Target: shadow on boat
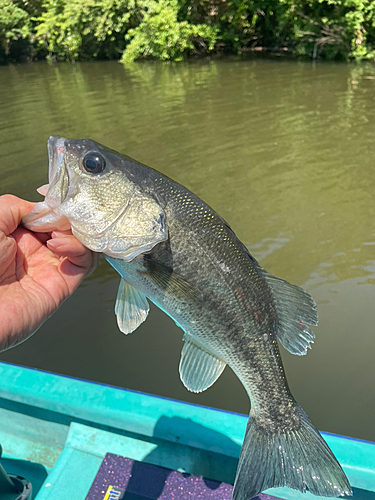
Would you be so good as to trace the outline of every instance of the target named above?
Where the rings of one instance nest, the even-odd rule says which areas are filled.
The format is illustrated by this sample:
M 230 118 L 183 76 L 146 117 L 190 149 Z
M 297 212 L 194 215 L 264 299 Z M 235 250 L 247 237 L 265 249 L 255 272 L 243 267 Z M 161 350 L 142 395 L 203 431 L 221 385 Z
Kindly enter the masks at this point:
M 143 459 L 143 462 L 159 465 L 168 463 L 166 473 L 171 469 L 185 473 L 186 470 L 211 479 L 205 479 L 208 488 L 216 489 L 220 481 L 233 484 L 238 462 L 241 447 L 232 440 L 223 434 L 195 422 L 188 418 L 162 416 L 156 423 L 153 434 L 157 447 Z M 169 454 L 169 459 L 165 457 Z
M 175 498 L 186 498 L 191 495 L 199 496 L 202 500 L 216 498 L 215 491 L 220 489 L 219 500 L 231 500 L 232 487 L 226 483 L 233 483 L 237 465 L 240 446 L 224 435 L 187 418 L 162 416 L 154 427 L 153 437 L 157 445 L 154 450 L 145 456 L 142 462 L 134 460 L 131 471 L 131 476 L 126 486 L 123 500 L 156 500 L 170 494 Z M 179 441 L 190 444 L 181 445 Z M 221 478 L 216 480 L 207 478 Z

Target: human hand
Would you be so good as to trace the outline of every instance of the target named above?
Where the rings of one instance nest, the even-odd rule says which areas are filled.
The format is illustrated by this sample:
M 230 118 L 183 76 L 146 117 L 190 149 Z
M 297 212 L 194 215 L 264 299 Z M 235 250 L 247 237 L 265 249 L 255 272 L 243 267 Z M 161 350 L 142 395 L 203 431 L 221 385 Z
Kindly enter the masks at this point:
M 21 219 L 33 208 L 34 204 L 11 195 L 2 195 L 0 199 L 0 352 L 16 345 L 25 340 L 41 326 L 75 290 L 84 278 L 97 266 L 98 254 L 87 249 L 69 231 L 48 233 L 34 233 L 20 226 Z

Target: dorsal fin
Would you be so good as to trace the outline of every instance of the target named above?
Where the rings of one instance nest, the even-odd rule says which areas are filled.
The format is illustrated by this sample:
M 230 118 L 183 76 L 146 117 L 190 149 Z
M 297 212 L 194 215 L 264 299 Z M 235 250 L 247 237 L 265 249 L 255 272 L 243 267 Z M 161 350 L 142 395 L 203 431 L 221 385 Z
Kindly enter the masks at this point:
M 291 353 L 297 355 L 305 355 L 307 352 L 307 348 L 311 348 L 311 343 L 313 343 L 315 336 L 307 324 L 316 325 L 318 321 L 317 308 L 314 300 L 305 290 L 282 279 L 269 274 L 265 270 L 261 270 L 270 287 L 274 298 L 278 319 L 277 337 L 285 349 Z
M 223 371 L 226 365 L 224 361 L 219 358 L 199 344 L 190 334 L 186 333 L 183 338 L 185 342 L 182 350 L 179 368 L 180 376 L 182 382 L 189 391 L 197 393 L 205 390 L 214 384 Z
M 124 279 L 122 277 L 119 287 L 115 307 L 115 313 L 117 317 L 117 321 L 120 331 L 125 334 L 129 334 L 139 327 L 141 323 L 143 323 L 147 317 L 149 310 L 149 305 L 146 297 L 132 286 Z

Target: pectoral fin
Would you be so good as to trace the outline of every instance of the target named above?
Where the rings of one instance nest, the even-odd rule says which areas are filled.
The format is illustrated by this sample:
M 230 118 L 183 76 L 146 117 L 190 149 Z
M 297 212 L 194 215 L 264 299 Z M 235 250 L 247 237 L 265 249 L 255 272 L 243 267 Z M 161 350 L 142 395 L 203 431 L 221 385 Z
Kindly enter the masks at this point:
M 314 341 L 315 335 L 306 324 L 316 325 L 318 320 L 316 304 L 310 295 L 301 288 L 282 279 L 268 274 L 265 270 L 262 271 L 272 292 L 276 306 L 278 321 L 277 337 L 285 349 L 291 353 L 297 355 L 305 355 L 308 349 Z
M 149 310 L 149 305 L 145 296 L 139 292 L 125 280 L 121 279 L 118 291 L 115 307 L 115 313 L 117 317 L 117 321 L 120 331 L 126 334 L 132 333 L 135 330 L 146 320 Z
M 147 275 L 155 284 L 167 294 L 173 296 L 179 300 L 186 301 L 196 301 L 200 299 L 201 295 L 194 285 L 177 273 L 165 266 L 155 262 L 150 262 L 148 271 L 141 273 Z
M 183 338 L 185 342 L 181 354 L 181 358 L 179 367 L 180 377 L 184 385 L 189 391 L 197 393 L 202 392 L 214 384 L 223 371 L 226 365 L 224 361 L 217 357 L 194 340 L 189 334 L 185 334 Z

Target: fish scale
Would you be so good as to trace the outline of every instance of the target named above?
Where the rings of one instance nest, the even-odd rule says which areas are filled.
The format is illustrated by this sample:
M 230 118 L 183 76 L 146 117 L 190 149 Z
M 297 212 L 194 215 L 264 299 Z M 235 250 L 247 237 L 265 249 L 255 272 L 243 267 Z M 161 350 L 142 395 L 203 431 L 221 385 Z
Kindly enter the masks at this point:
M 153 169 L 90 140 L 71 140 L 52 136 L 48 142 L 50 186 L 41 188 L 46 197 L 23 220 L 25 227 L 36 231 L 70 227 L 74 235 L 87 247 L 102 253 L 122 277 L 115 306 L 119 328 L 126 334 L 131 333 L 147 318 L 150 300 L 169 315 L 184 332 L 184 341 L 179 368 L 181 380 L 190 391 L 201 392 L 216 382 L 227 363 L 243 384 L 251 401 L 251 409 L 238 466 L 232 500 L 249 500 L 267 488 L 285 486 L 323 496 L 351 495 L 349 482 L 331 451 L 289 390 L 278 346 L 278 340 L 291 354 L 305 355 L 315 337 L 308 324 L 317 325 L 316 303 L 304 290 L 268 273 L 257 262 L 223 219 L 198 197 L 182 186 Z
M 177 197 L 177 202 L 171 204 L 171 215 L 167 214 L 168 219 L 183 220 L 181 227 L 170 226 L 170 237 L 172 249 L 174 240 L 182 243 L 173 251 L 175 271 L 185 277 L 199 288 L 201 288 L 199 276 L 215 276 L 217 284 L 223 288 L 223 300 L 218 302 L 216 298 L 215 287 L 209 289 L 206 283 L 204 287 L 206 294 L 202 325 L 194 333 L 207 345 L 207 336 L 211 345 L 223 360 L 234 360 L 228 363 L 238 376 L 242 372 L 246 373 L 245 387 L 250 392 L 256 393 L 249 385 L 249 363 L 246 357 L 244 367 L 239 363 L 249 336 L 259 336 L 259 329 L 263 327 L 267 332 L 272 331 L 275 320 L 272 308 L 267 308 L 270 312 L 269 317 L 262 315 L 263 325 L 257 324 L 260 314 L 254 314 L 258 309 L 261 314 L 264 303 L 272 303 L 272 298 L 267 285 L 252 267 L 253 263 L 242 250 L 242 245 L 222 219 L 200 200 L 196 200 L 194 196 L 185 193 Z M 193 234 L 202 236 L 195 239 L 196 260 L 199 264 L 192 269 L 191 262 L 183 257 L 191 252 L 186 235 L 190 228 L 186 226 L 189 218 L 192 219 Z M 272 344 L 279 366 L 282 365 L 276 342 Z M 222 312 L 219 321 L 211 317 L 210 311 L 215 311 L 215 317 L 217 309 Z M 169 205 L 168 195 L 169 191 L 168 187 L 160 192 Z M 249 275 L 249 281 L 244 278 L 239 282 L 232 278 L 233 274 L 241 277 Z M 218 252 L 218 240 L 223 241 L 227 247 Z M 217 263 L 223 263 L 231 272 L 226 274 Z M 252 351 L 253 357 L 252 367 L 256 365 L 256 353 Z M 271 377 L 271 383 L 275 386 L 275 373 Z M 187 216 L 183 219 L 186 206 L 190 207 L 187 212 Z M 217 332 L 212 342 L 212 329 Z M 204 231 L 207 227 L 210 231 L 210 236 Z M 259 354 L 264 360 L 264 353 L 260 350 Z M 285 386 L 285 377 L 279 373 Z M 236 353 L 234 346 L 238 347 L 240 353 Z M 187 326 L 191 320 L 189 316 L 186 321 Z M 270 347 L 267 339 L 266 348 Z M 185 201 L 178 203 L 180 198 Z M 200 273 L 195 272 L 201 267 Z M 209 297 L 214 298 L 208 303 Z

